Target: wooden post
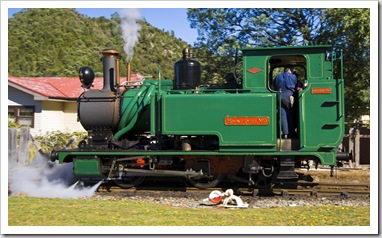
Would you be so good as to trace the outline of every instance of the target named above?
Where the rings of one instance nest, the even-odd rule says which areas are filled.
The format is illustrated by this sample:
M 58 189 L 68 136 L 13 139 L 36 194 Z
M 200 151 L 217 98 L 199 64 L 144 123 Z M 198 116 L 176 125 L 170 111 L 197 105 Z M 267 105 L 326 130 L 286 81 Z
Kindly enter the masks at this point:
M 356 129 L 355 131 L 354 148 L 355 164 L 355 168 L 358 168 L 360 165 L 360 133 L 359 129 Z
M 29 158 L 28 152 L 29 154 L 29 144 L 30 132 L 30 128 L 28 127 L 22 127 L 20 130 L 20 140 L 18 156 L 18 161 L 20 165 L 26 165 L 29 161 L 28 156 Z
M 17 145 L 17 128 L 8 128 L 8 162 L 9 166 L 12 164 L 17 164 L 18 160 Z
M 355 152 L 354 147 L 354 128 L 350 128 L 349 131 L 349 153 L 352 152 L 353 156 L 353 160 L 355 155 L 354 152 Z M 350 168 L 354 168 L 354 164 L 353 164 L 352 160 L 349 160 L 349 164 Z

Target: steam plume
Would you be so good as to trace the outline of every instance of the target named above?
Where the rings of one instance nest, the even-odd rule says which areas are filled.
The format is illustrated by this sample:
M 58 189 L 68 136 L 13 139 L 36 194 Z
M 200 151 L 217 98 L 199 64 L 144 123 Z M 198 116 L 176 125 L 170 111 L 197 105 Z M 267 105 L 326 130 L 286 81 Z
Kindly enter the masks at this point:
M 38 154 L 31 165 L 18 165 L 10 163 L 9 174 L 9 184 L 11 191 L 11 195 L 24 194 L 28 196 L 35 197 L 60 198 L 66 199 L 70 198 L 74 199 L 84 197 L 89 197 L 94 195 L 96 190 L 101 182 L 89 187 L 76 186 L 78 183 L 72 184 L 76 181 L 73 175 L 73 163 L 61 164 L 48 164 L 48 160 L 42 154 Z
M 141 15 L 138 9 L 124 9 L 120 12 L 122 19 L 121 24 L 122 36 L 124 40 L 125 44 L 124 46 L 124 50 L 127 55 L 127 59 L 126 57 L 127 62 L 130 62 L 133 56 L 134 52 L 134 47 L 138 40 L 139 36 L 139 32 L 141 28 L 141 25 L 137 22 L 141 19 Z

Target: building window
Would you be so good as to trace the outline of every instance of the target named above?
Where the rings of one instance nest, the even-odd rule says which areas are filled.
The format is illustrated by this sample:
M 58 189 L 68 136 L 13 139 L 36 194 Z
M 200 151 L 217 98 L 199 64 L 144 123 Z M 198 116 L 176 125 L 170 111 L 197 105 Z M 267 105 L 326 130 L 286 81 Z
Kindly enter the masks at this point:
M 8 120 L 12 122 L 15 122 L 23 126 L 28 126 L 32 128 L 34 128 L 34 111 L 35 111 L 33 106 L 9 106 L 8 109 Z

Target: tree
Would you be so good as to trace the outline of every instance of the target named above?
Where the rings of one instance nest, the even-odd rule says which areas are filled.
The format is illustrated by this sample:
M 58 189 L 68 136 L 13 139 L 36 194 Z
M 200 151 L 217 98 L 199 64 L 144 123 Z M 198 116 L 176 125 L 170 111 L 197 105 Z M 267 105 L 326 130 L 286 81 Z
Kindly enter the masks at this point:
M 369 114 L 370 97 L 369 93 L 370 77 L 370 12 L 368 8 L 320 9 L 295 9 L 291 8 L 283 9 L 266 9 L 262 8 L 250 9 L 188 9 L 188 17 L 191 27 L 198 30 L 198 40 L 195 44 L 203 54 L 210 75 L 218 74 L 222 78 L 232 67 L 220 67 L 232 64 L 236 48 L 249 47 L 279 46 L 290 45 L 305 45 L 332 44 L 336 50 L 342 49 L 344 53 L 344 66 L 346 113 L 348 123 L 353 122 L 365 114 Z
M 198 29 L 198 41 L 194 46 L 210 53 L 205 52 L 204 56 L 214 55 L 220 59 L 205 58 L 211 74 L 219 74 L 223 78 L 231 69 L 224 68 L 224 70 L 218 67 L 222 65 L 233 65 L 235 53 L 237 48 L 252 47 L 277 46 L 288 45 L 305 45 L 313 43 L 314 37 L 316 33 L 320 28 L 320 20 L 322 9 L 269 9 L 259 8 L 245 9 L 237 8 L 233 9 L 228 8 L 226 9 L 215 8 L 211 9 L 188 9 L 188 17 L 191 27 Z
M 8 74 L 14 76 L 59 76 L 64 77 L 77 76 L 79 67 L 86 65 L 93 68 L 97 76 L 101 77 L 103 72 L 100 53 L 103 49 L 110 48 L 119 51 L 122 55 L 120 71 L 122 77 L 126 76 L 126 53 L 122 51 L 124 43 L 121 36 L 120 17 L 119 13 L 114 13 L 110 20 L 104 17 L 90 18 L 78 13 L 75 9 L 51 8 L 35 8 L 31 9 L 24 9 L 9 19 L 8 32 Z M 187 46 L 187 43 L 178 39 L 173 36 L 154 27 L 145 21 L 141 21 L 141 37 L 136 47 L 132 62 L 132 70 L 147 75 L 151 75 L 161 66 L 162 74 L 172 79 L 174 70 L 173 63 L 181 58 L 182 49 Z
M 338 49 L 342 49 L 344 53 L 344 62 L 345 96 L 347 121 L 351 124 L 360 119 L 360 115 L 368 115 L 370 112 L 370 10 L 366 8 L 335 8 L 335 9 L 325 9 L 325 20 L 320 33 L 317 37 L 317 41 L 322 43 L 331 44 Z

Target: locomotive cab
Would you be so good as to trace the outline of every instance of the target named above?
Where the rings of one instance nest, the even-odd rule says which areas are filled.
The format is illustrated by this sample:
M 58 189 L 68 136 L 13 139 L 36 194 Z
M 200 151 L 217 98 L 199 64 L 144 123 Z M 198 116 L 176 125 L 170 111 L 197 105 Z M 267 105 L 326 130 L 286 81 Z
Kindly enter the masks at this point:
M 296 113 L 295 120 L 297 124 L 296 129 L 297 136 L 295 138 L 287 139 L 282 138 L 280 113 L 281 103 L 275 96 L 273 102 L 267 105 L 277 111 L 276 117 L 272 118 L 272 123 L 277 129 L 275 136 L 277 139 L 277 151 L 295 151 L 301 154 L 304 152 L 321 152 L 314 156 L 307 156 L 322 164 L 335 164 L 335 151 L 341 142 L 344 131 L 344 106 L 343 102 L 344 86 L 341 73 L 334 74 L 334 68 L 335 60 L 339 60 L 341 64 L 337 68 L 339 72 L 342 72 L 342 55 L 336 58 L 336 53 L 332 51 L 332 47 L 328 45 L 321 46 L 287 47 L 242 49 L 243 55 L 243 89 L 251 90 L 254 93 L 267 95 L 277 95 L 277 92 L 272 87 L 273 80 L 278 74 L 283 72 L 285 65 L 292 65 L 297 75 L 303 90 L 296 92 L 294 105 Z M 298 161 L 303 157 L 296 157 Z
M 292 65 L 303 89 L 302 91 L 296 92 L 295 99 L 297 130 L 298 138 L 298 144 L 297 149 L 303 149 L 314 146 L 317 150 L 321 150 L 325 147 L 335 147 L 339 142 L 339 138 L 342 137 L 344 120 L 343 113 L 343 104 L 339 97 L 343 94 L 343 79 L 335 79 L 333 75 L 333 66 L 335 57 L 327 57 L 328 52 L 332 52 L 331 46 L 292 47 L 263 48 L 249 49 L 243 49 L 244 63 L 246 66 L 243 70 L 244 74 L 243 83 L 243 89 L 248 89 L 253 92 L 262 93 L 278 94 L 272 87 L 273 80 L 278 74 L 283 72 L 283 68 L 287 65 Z M 277 136 L 281 139 L 279 113 L 273 122 L 277 125 Z M 314 138 L 312 133 L 317 133 L 317 137 L 332 138 L 326 142 Z M 280 107 L 279 102 L 273 102 L 271 106 L 277 109 Z M 316 116 L 317 112 L 322 118 Z M 324 146 L 318 144 L 328 144 Z

